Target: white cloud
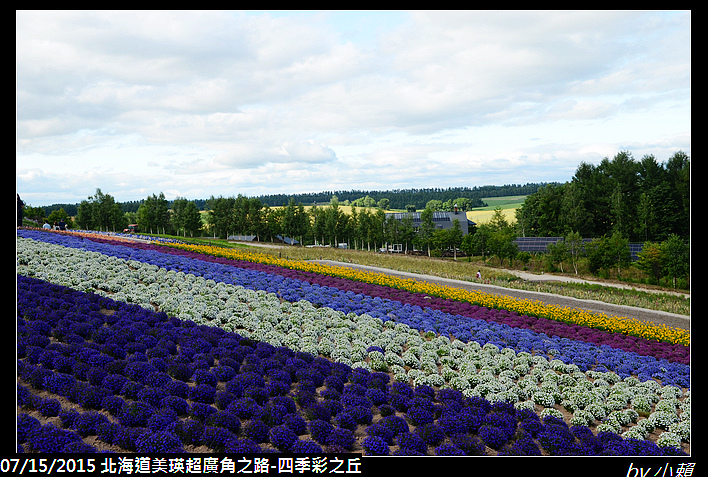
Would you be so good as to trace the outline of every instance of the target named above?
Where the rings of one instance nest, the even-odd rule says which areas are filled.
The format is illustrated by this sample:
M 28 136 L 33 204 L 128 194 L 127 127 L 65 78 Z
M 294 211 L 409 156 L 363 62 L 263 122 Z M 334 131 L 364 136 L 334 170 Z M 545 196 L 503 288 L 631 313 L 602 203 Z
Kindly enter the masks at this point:
M 150 194 L 169 191 L 194 194 L 193 199 L 215 195 L 311 192 L 320 190 L 466 186 L 570 179 L 579 162 L 617 153 L 624 145 L 664 160 L 679 148 L 690 154 L 690 12 L 620 11 L 356 11 L 234 12 L 208 11 L 20 11 L 16 12 L 17 187 L 44 203 L 62 202 L 81 193 L 58 184 L 101 189 L 120 200 L 138 200 Z M 92 173 L 91 185 L 80 179 Z

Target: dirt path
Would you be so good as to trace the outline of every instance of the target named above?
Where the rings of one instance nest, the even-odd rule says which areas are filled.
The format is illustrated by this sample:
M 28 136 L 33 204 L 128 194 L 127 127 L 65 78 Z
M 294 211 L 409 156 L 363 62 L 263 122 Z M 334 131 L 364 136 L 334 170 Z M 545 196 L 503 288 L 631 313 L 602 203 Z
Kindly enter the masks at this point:
M 628 306 L 610 304 L 592 300 L 585 300 L 548 293 L 513 289 L 486 284 L 399 271 L 376 267 L 325 260 L 318 260 L 317 262 L 335 266 L 366 270 L 433 283 L 487 293 L 509 296 L 515 298 L 537 300 L 547 304 L 581 309 L 593 312 L 604 313 L 608 315 L 632 318 L 647 322 L 652 322 L 665 325 L 673 328 L 690 329 L 691 322 L 689 316 Z M 566 277 L 543 275 L 535 275 L 527 273 L 520 277 L 529 280 L 545 281 L 551 279 L 570 281 L 579 281 L 570 277 Z

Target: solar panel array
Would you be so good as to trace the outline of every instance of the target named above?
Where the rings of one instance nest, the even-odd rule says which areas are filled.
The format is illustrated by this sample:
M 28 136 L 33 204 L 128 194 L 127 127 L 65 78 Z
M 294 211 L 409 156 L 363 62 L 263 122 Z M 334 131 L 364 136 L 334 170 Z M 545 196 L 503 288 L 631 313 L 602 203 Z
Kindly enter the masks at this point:
M 518 246 L 518 251 L 524 251 L 533 253 L 542 252 L 546 252 L 548 244 L 554 244 L 563 240 L 563 237 L 516 237 L 515 242 Z
M 638 259 L 638 254 L 642 251 L 643 247 L 643 243 L 630 243 L 629 246 L 630 250 L 631 260 L 634 261 Z
M 421 212 L 399 212 L 397 213 L 390 213 L 385 215 L 390 215 L 399 220 L 410 217 L 414 222 L 421 222 Z M 451 220 L 450 213 L 445 211 L 433 211 L 432 220 L 435 222 L 450 222 Z M 459 214 L 461 220 L 467 216 L 465 215 Z
M 546 253 L 548 244 L 554 244 L 563 240 L 563 237 L 517 237 L 514 242 L 518 245 L 518 251 L 525 251 L 531 253 Z M 643 247 L 643 243 L 630 243 L 629 246 L 631 258 L 632 262 L 636 260 Z M 592 239 L 583 239 L 583 244 L 588 242 Z

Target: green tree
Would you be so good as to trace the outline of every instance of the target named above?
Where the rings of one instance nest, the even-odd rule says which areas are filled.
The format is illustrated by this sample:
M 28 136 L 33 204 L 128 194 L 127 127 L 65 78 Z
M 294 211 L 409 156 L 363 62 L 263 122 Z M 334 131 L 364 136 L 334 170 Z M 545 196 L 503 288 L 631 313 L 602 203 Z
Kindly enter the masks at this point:
M 601 172 L 607 177 L 610 202 L 609 206 L 612 222 L 611 231 L 619 233 L 623 237 L 630 237 L 636 228 L 636 212 L 639 200 L 639 192 L 640 164 L 634 161 L 631 154 L 627 151 L 619 151 L 612 160 L 604 159 L 600 165 Z
M 462 247 L 466 254 L 471 255 L 481 255 L 483 262 L 486 261 L 486 257 L 490 256 L 490 247 L 491 237 L 493 232 L 489 224 L 481 224 L 476 227 L 475 232 L 464 237 Z
M 430 209 L 432 211 L 439 211 L 443 210 L 443 201 L 438 199 L 432 199 L 427 202 L 425 206 L 426 209 Z
M 90 230 L 105 231 L 122 231 L 127 225 L 123 211 L 111 195 L 103 193 L 98 187 L 95 194 L 82 201 L 79 206 L 77 212 L 77 222 L 81 228 Z
M 472 209 L 472 201 L 468 198 L 463 197 L 459 197 L 453 201 L 453 207 L 457 206 L 458 210 L 463 211 L 468 211 Z
M 386 216 L 384 223 L 384 242 L 387 244 L 394 244 L 399 243 L 399 239 L 400 231 L 402 225 L 400 221 L 395 218 L 394 216 L 390 214 Z
M 181 197 L 178 197 L 173 200 L 172 205 L 171 221 L 172 227 L 176 234 L 179 235 L 180 233 L 184 236 L 186 236 L 186 230 L 184 225 L 185 221 L 185 217 L 184 212 L 189 201 L 185 198 Z
M 558 236 L 562 235 L 562 231 L 565 224 L 563 220 L 562 199 L 565 189 L 565 185 L 549 184 L 539 189 L 537 193 L 527 197 L 522 205 L 515 212 L 518 232 L 523 236 Z
M 678 151 L 666 162 L 667 179 L 676 205 L 673 215 L 676 219 L 672 232 L 680 237 L 687 239 L 690 237 L 690 161 L 689 156 L 682 151 Z
M 690 247 L 683 239 L 676 234 L 672 234 L 666 241 L 662 242 L 661 247 L 664 257 L 663 267 L 666 275 L 672 279 L 673 287 L 676 288 L 678 279 L 686 278 L 690 272 Z
M 311 220 L 312 224 L 312 228 L 313 240 L 315 244 L 324 245 L 325 243 L 325 236 L 327 224 L 326 223 L 326 210 L 322 207 L 313 206 L 310 210 Z
M 559 266 L 561 273 L 564 273 L 563 266 L 563 262 L 570 258 L 570 255 L 567 244 L 563 240 L 553 243 L 548 243 L 547 248 L 546 258 L 554 267 L 557 265 Z
M 471 257 L 474 253 L 475 249 L 473 243 L 473 239 L 474 235 L 473 233 L 469 233 L 463 237 L 460 247 L 461 251 L 467 255 L 467 261 L 469 262 L 471 261 Z
M 567 246 L 569 257 L 571 261 L 574 271 L 577 276 L 578 273 L 578 265 L 580 257 L 583 253 L 583 240 L 579 233 L 572 230 L 565 238 L 565 243 Z
M 138 209 L 137 213 L 138 225 L 142 231 L 153 233 L 166 233 L 170 225 L 170 215 L 167 200 L 162 192 L 157 196 L 154 194 L 145 199 Z
M 629 246 L 629 241 L 619 233 L 615 231 L 609 239 L 610 250 L 613 264 L 617 269 L 618 278 L 621 274 L 621 268 L 627 268 L 631 261 L 631 256 Z
M 225 198 L 221 196 L 217 198 L 212 196 L 207 201 L 206 206 L 208 210 L 207 215 L 207 223 L 213 236 L 225 239 L 228 237 L 229 233 L 233 232 L 234 224 L 234 215 L 235 197 Z
M 340 239 L 345 239 L 348 217 L 339 207 L 339 203 L 334 196 L 330 204 L 325 210 L 324 218 L 325 220 L 325 233 L 330 246 L 337 247 Z
M 435 224 L 433 220 L 433 208 L 426 207 L 420 215 L 421 223 L 420 223 L 416 237 L 417 245 L 420 249 L 427 249 L 428 256 L 430 256 L 430 252 L 433 236 L 435 229 Z
M 376 209 L 372 215 L 372 219 L 371 224 L 370 231 L 373 242 L 376 248 L 377 246 L 382 247 L 385 242 L 384 234 L 386 213 L 381 209 Z
M 44 222 L 45 217 L 45 213 L 44 208 L 40 207 L 33 207 L 26 204 L 23 211 L 23 219 L 30 220 L 36 222 L 37 226 L 42 226 Z M 54 224 L 51 220 L 50 224 Z
M 387 198 L 381 198 L 377 203 L 377 207 L 384 210 L 388 210 L 390 206 L 390 200 Z
M 431 238 L 429 242 L 429 255 L 431 252 L 433 256 L 442 256 L 443 252 L 449 248 L 448 242 L 449 238 L 446 229 L 435 229 L 432 234 Z
M 262 204 L 258 198 L 248 198 L 240 194 L 234 199 L 233 208 L 233 215 L 232 232 L 245 235 L 254 235 L 258 236 L 261 228 L 261 222 L 262 218 L 261 214 Z
M 490 253 L 500 259 L 502 265 L 505 259 L 513 259 L 518 251 L 518 247 L 514 242 L 517 236 L 514 226 L 510 225 L 503 213 L 502 209 L 498 206 L 489 222 L 489 235 L 487 238 L 487 244 Z
M 64 210 L 63 207 L 59 209 L 51 212 L 47 220 L 49 224 L 53 224 L 62 220 L 66 223 L 66 228 L 70 229 L 74 228 L 74 224 L 72 220 Z
M 307 234 L 309 226 L 309 218 L 302 203 L 295 203 L 294 199 L 290 198 L 289 202 L 285 209 L 283 216 L 283 233 L 287 236 L 293 238 L 299 238 L 301 245 L 303 241 L 303 237 Z
M 586 246 L 589 268 L 591 273 L 595 274 L 602 270 L 607 272 L 616 267 L 618 276 L 621 274 L 621 269 L 629 264 L 631 259 L 628 240 L 616 232 L 609 237 L 605 236 L 591 240 Z
M 452 223 L 452 228 L 447 230 L 448 240 L 449 245 L 453 250 L 453 254 L 454 260 L 457 260 L 457 249 L 461 247 L 463 236 L 461 225 L 459 219 L 454 219 Z
M 434 230 L 430 241 L 432 249 L 441 254 L 449 250 L 452 250 L 454 259 L 456 260 L 457 250 L 462 244 L 463 236 L 459 219 L 454 219 L 452 223 L 452 227 L 448 229 L 436 229 Z
M 408 254 L 408 250 L 413 248 L 413 243 L 415 236 L 415 231 L 413 225 L 413 219 L 411 214 L 407 214 L 402 217 L 399 229 L 398 228 L 400 244 L 401 242 L 404 247 L 404 252 Z
M 267 240 L 271 242 L 275 242 L 275 237 L 283 234 L 282 226 L 285 210 L 284 208 L 280 207 L 272 208 L 266 204 L 263 210 L 264 224 L 263 233 Z
M 642 249 L 638 254 L 635 264 L 637 268 L 651 275 L 657 285 L 658 285 L 663 273 L 663 266 L 665 261 L 664 252 L 659 244 L 651 242 L 644 242 Z
M 254 197 L 247 200 L 246 232 L 250 235 L 254 235 L 259 238 L 263 229 L 263 204 L 259 199 Z
M 171 218 L 173 228 L 178 235 L 180 233 L 184 236 L 188 235 L 192 237 L 200 231 L 203 225 L 201 215 L 195 202 L 186 199 L 177 197 L 173 202 Z

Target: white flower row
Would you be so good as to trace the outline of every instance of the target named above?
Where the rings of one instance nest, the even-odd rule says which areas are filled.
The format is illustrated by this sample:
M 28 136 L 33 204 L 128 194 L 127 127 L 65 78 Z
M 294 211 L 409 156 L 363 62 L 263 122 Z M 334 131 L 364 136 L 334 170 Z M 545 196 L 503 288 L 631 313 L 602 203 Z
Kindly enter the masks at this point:
M 574 413 L 569 424 L 597 425 L 597 430 L 606 430 L 642 439 L 655 429 L 665 430 L 658 445 L 675 445 L 676 439 L 690 442 L 690 393 L 674 386 L 663 386 L 654 380 L 641 382 L 635 377 L 622 379 L 614 372 L 582 371 L 575 365 L 507 348 L 501 349 L 492 344 L 466 343 L 441 336 L 424 335 L 404 324 L 352 313 L 347 314 L 325 307 L 317 307 L 304 300 L 293 303 L 282 301 L 277 295 L 204 279 L 188 273 L 171 271 L 133 260 L 128 261 L 93 252 L 17 238 L 18 273 L 142 306 L 210 326 L 218 326 L 251 338 L 330 358 L 335 361 L 376 371 L 391 372 L 396 380 L 418 385 L 455 388 L 468 396 L 481 396 L 492 402 L 512 402 L 518 408 L 543 406 L 543 415 L 562 415 L 555 407 L 559 405 Z M 374 345 L 382 350 L 366 351 Z

